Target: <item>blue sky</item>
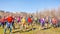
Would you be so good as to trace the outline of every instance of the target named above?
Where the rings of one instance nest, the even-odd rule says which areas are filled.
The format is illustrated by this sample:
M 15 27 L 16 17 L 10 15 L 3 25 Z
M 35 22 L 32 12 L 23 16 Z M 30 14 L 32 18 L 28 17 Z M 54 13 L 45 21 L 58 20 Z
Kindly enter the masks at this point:
M 54 8 L 58 8 L 56 7 L 60 6 L 60 0 L 0 0 L 0 10 L 3 10 L 13 12 L 11 11 L 15 12 L 14 11 L 26 12 L 30 13 L 35 12 L 38 10 L 42 10 L 46 8 L 47 9 Z

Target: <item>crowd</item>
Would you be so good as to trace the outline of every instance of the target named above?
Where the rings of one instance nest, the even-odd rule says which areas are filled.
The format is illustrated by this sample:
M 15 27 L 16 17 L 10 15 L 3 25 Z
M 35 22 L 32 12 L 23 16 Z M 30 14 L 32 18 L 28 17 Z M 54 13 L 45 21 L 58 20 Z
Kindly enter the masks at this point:
M 48 17 L 50 16 L 43 17 L 37 18 L 39 17 L 35 17 L 31 15 L 27 17 L 23 16 L 17 16 L 10 15 L 6 16 L 2 16 L 4 17 L 0 16 L 0 27 L 1 25 L 4 29 L 4 34 L 6 34 L 6 31 L 9 27 L 10 31 L 10 34 L 12 33 L 12 28 L 15 29 L 16 27 L 14 26 L 18 25 L 22 31 L 24 27 L 25 31 L 27 29 L 27 25 L 32 27 L 32 31 L 33 30 L 33 26 L 34 28 L 33 23 L 35 23 L 35 25 L 38 25 L 39 22 L 39 26 L 40 25 L 42 29 L 52 27 L 57 28 L 55 27 L 59 27 L 60 23 L 59 25 L 60 19 L 60 18 L 54 17 Z M 15 24 L 17 25 L 14 25 Z M 50 25 L 50 26 L 49 27 L 49 25 Z

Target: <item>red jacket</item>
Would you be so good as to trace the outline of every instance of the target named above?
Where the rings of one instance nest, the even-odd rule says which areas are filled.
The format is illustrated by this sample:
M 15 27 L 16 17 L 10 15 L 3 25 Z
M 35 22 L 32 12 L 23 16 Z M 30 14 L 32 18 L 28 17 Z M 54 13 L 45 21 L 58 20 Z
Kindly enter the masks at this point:
M 9 23 L 12 23 L 13 19 L 13 17 L 8 17 L 7 20 Z
M 30 18 L 28 18 L 28 22 L 31 23 L 32 21 L 32 19 Z

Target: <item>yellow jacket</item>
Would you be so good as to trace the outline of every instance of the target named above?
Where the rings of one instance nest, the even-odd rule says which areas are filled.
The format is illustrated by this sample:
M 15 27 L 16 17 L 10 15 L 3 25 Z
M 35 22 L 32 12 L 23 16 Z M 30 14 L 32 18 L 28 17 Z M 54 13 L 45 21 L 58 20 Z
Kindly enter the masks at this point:
M 26 19 L 24 18 L 22 18 L 21 21 L 22 23 L 26 23 Z

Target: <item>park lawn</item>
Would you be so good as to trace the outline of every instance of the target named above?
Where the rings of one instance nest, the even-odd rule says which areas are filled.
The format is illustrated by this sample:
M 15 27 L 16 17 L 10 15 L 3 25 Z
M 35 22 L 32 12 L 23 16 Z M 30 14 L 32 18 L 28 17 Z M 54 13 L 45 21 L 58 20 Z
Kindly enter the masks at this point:
M 3 30 L 4 31 L 2 27 L 0 27 L 0 34 L 3 34 Z
M 39 26 L 35 26 L 36 28 L 36 30 L 32 30 L 28 32 L 18 32 L 20 31 L 16 32 L 14 30 L 12 31 L 14 32 L 16 33 L 12 33 L 14 34 L 60 34 L 60 27 L 58 28 L 52 28 L 44 30 L 39 30 L 39 27 L 38 29 Z M 0 34 L 3 34 L 4 30 L 1 26 L 0 29 Z M 8 30 L 7 33 L 8 34 L 9 34 Z

